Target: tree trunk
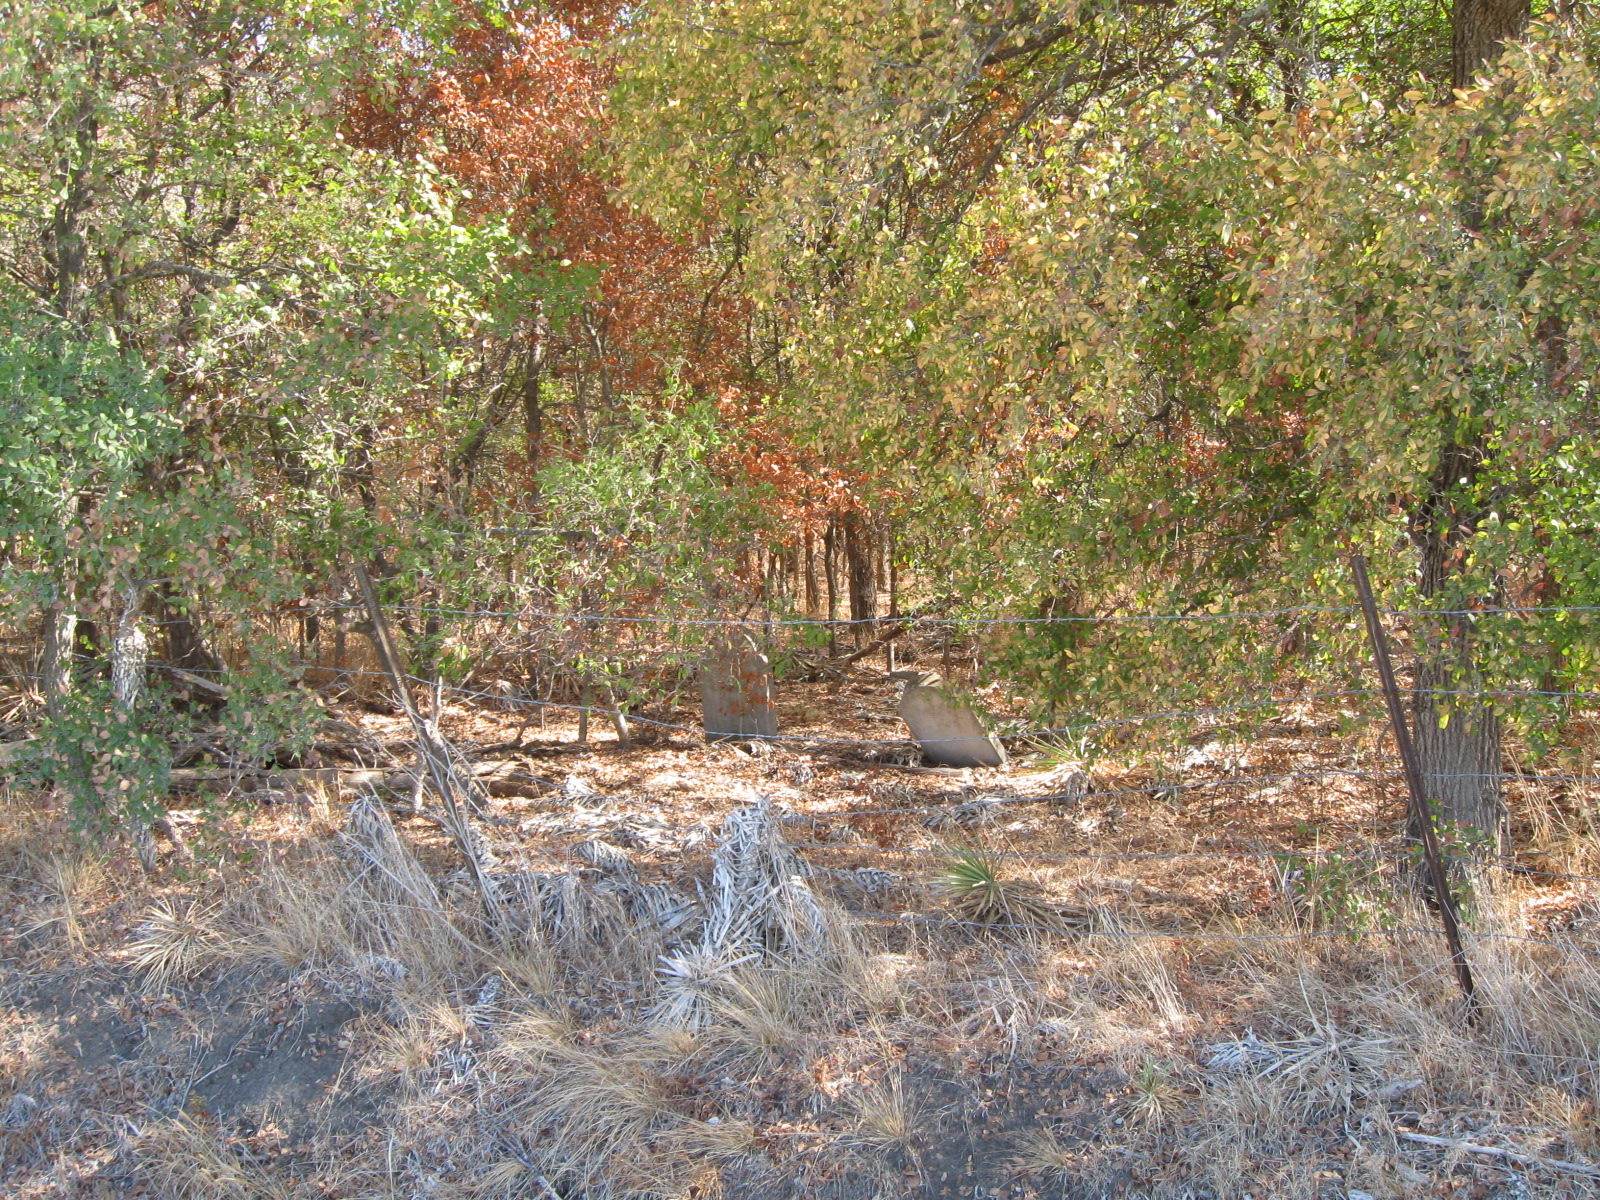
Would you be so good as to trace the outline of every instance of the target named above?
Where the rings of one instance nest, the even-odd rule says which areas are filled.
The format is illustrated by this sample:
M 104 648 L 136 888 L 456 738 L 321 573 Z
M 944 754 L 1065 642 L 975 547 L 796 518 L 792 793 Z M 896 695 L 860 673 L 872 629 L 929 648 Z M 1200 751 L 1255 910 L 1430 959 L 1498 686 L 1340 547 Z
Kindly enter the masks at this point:
M 1421 631 L 1413 708 L 1414 738 L 1430 808 L 1440 824 L 1457 827 L 1495 854 L 1501 849 L 1506 826 L 1506 812 L 1500 780 L 1502 729 L 1497 712 L 1481 697 L 1482 679 L 1474 664 L 1470 623 L 1458 617 L 1449 617 L 1447 629 Z M 1484 463 L 1481 445 L 1445 445 L 1427 497 L 1411 519 L 1411 538 L 1419 553 L 1418 591 L 1425 599 L 1453 595 L 1447 588 L 1453 563 L 1459 561 L 1481 515 L 1460 504 Z M 1461 599 L 1451 599 L 1448 607 L 1464 607 Z
M 335 616 L 334 669 L 341 695 L 348 695 L 352 690 L 347 673 L 348 632 L 351 627 L 351 618 L 347 609 L 340 609 Z
M 543 424 L 541 388 L 542 384 L 542 370 L 548 326 L 541 301 L 538 306 L 530 335 L 524 375 L 522 400 L 525 447 L 528 475 L 527 487 L 530 507 L 536 511 L 540 503 L 539 470 L 541 463 Z
M 1522 35 L 1531 18 L 1531 0 L 1454 0 L 1452 15 L 1452 87 L 1458 89 L 1470 88 L 1474 76 L 1483 65 L 1499 55 L 1505 42 Z
M 827 573 L 827 619 L 838 622 L 838 517 L 831 517 L 827 523 L 827 533 L 822 534 L 822 569 Z
M 192 672 L 219 674 L 223 668 L 222 662 L 206 645 L 200 625 L 189 613 L 189 609 L 178 602 L 182 597 L 171 583 L 162 586 L 158 593 L 158 618 L 165 633 L 167 663 Z M 313 635 L 308 632 L 306 640 L 310 643 Z
M 607 688 L 612 711 L 611 717 L 617 735 L 619 748 L 624 751 L 632 750 L 632 740 L 627 720 L 625 708 L 619 701 L 614 688 Z
M 1436 659 L 1419 665 L 1413 703 L 1414 737 L 1429 806 L 1443 827 L 1444 841 L 1479 843 L 1460 847 L 1464 852 L 1479 849 L 1498 855 L 1504 848 L 1508 813 L 1501 792 L 1501 724 L 1498 712 L 1474 697 L 1454 698 L 1454 691 L 1476 692 L 1482 683 L 1469 662 L 1462 662 L 1460 674 L 1446 661 Z M 1413 817 L 1408 823 L 1408 835 L 1417 841 L 1422 837 Z
M 573 393 L 577 435 L 580 446 L 586 451 L 592 445 L 589 432 L 586 390 L 587 376 L 581 369 L 575 372 Z
M 1469 624 L 1454 618 L 1448 630 L 1420 638 L 1413 711 L 1416 748 L 1430 809 L 1438 822 L 1495 853 L 1501 850 L 1508 820 L 1500 780 L 1502 729 L 1497 711 L 1474 693 L 1481 690 L 1481 676 L 1474 665 Z M 1420 555 L 1418 590 L 1423 597 L 1449 596 L 1448 580 L 1482 514 L 1463 508 L 1459 499 L 1468 495 L 1486 456 L 1481 435 L 1461 445 L 1452 439 L 1444 446 L 1427 496 L 1411 518 L 1411 538 Z M 1500 52 L 1505 41 L 1523 33 L 1530 16 L 1530 0 L 1454 0 L 1452 15 L 1452 87 L 1468 88 L 1476 71 Z M 1462 217 L 1470 228 L 1479 223 L 1481 204 L 1469 198 Z
M 885 557 L 887 565 L 889 616 L 892 618 L 900 616 L 899 603 L 899 584 L 898 567 L 895 555 L 896 547 L 894 534 L 892 528 L 886 535 Z
M 877 593 L 873 538 L 869 526 L 862 513 L 853 510 L 844 514 L 842 519 L 849 587 L 850 619 L 858 624 L 854 626 L 858 642 L 865 629 L 862 623 L 877 620 Z
M 143 691 L 148 657 L 148 641 L 141 627 L 139 610 L 142 589 L 129 587 L 124 598 L 124 607 L 112 638 L 111 663 L 111 680 L 113 697 L 118 707 L 125 712 L 133 712 Z
M 805 612 L 808 617 L 815 617 L 820 609 L 820 592 L 814 532 L 808 526 L 804 536 L 804 602 Z
M 123 610 L 113 635 L 111 649 L 111 679 L 113 700 L 119 709 L 131 720 L 145 687 L 149 652 L 148 640 L 141 626 L 142 585 L 126 588 Z M 125 811 L 123 820 L 141 867 L 147 874 L 154 871 L 156 864 L 156 850 L 152 829 L 159 830 L 170 842 L 178 859 L 187 863 L 192 857 L 183 838 L 171 821 L 159 799 L 152 801 L 152 811 Z
M 49 715 L 53 718 L 60 717 L 64 699 L 71 693 L 73 682 L 72 670 L 74 646 L 77 630 L 77 616 L 66 600 L 57 600 L 48 607 L 46 614 L 45 647 L 41 672 L 41 686 Z

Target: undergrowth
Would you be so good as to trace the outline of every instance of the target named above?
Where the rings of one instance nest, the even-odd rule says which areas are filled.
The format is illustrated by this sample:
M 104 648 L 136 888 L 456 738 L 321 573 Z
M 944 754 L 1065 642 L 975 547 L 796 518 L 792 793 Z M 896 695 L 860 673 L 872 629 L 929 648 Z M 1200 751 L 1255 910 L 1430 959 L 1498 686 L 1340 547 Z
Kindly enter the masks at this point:
M 1491 1193 L 1507 1161 L 1407 1140 L 1409 1136 L 1515 1150 L 1525 1177 L 1587 1195 L 1600 1173 L 1595 1117 L 1600 1069 L 1600 960 L 1575 929 L 1568 949 L 1526 939 L 1539 910 L 1513 876 L 1480 880 L 1471 947 L 1482 1017 L 1469 1024 L 1428 909 L 1358 858 L 1280 859 L 1280 903 L 1179 928 L 1156 920 L 1114 862 L 1058 870 L 995 854 L 981 834 L 939 860 L 916 912 L 857 912 L 840 873 L 817 872 L 783 842 L 781 818 L 758 804 L 735 810 L 710 862 L 686 856 L 680 876 L 646 881 L 623 855 L 606 870 L 499 845 L 495 882 L 516 920 L 492 930 L 456 868 L 417 824 L 398 831 L 379 807 L 340 829 L 311 822 L 259 868 L 221 870 L 118 913 L 106 858 L 56 846 L 16 802 L 3 846 L 8 906 L 23 955 L 111 956 L 146 998 L 317 988 L 360 1010 L 340 1036 L 346 1059 L 322 1106 L 368 1105 L 363 1123 L 308 1145 L 291 1165 L 255 1153 L 239 1118 L 148 1106 L 106 1138 L 89 1127 L 47 1134 L 75 1147 L 98 1145 L 116 1170 L 167 1197 L 289 1198 L 315 1195 L 585 1198 L 939 1195 L 950 1183 L 978 1179 L 1038 1196 L 1303 1196 Z M 14 1161 L 43 1162 L 21 1139 L 42 1141 L 49 1056 L 23 1020 L 0 1027 L 0 1122 Z

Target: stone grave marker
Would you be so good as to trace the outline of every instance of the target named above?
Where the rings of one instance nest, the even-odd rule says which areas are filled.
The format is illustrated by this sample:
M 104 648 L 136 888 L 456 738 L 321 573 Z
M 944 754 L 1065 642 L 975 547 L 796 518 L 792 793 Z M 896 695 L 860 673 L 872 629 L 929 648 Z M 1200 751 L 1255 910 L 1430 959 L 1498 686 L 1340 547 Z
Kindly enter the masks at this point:
M 899 712 L 922 749 L 926 761 L 935 765 L 958 767 L 999 767 L 1007 761 L 1005 750 L 997 739 L 986 728 L 980 715 L 965 701 L 937 686 L 908 677 L 899 702 Z
M 701 665 L 699 684 L 703 706 L 703 724 L 708 738 L 771 738 L 778 734 L 773 697 L 773 676 L 769 660 L 748 636 L 742 635 L 712 649 Z

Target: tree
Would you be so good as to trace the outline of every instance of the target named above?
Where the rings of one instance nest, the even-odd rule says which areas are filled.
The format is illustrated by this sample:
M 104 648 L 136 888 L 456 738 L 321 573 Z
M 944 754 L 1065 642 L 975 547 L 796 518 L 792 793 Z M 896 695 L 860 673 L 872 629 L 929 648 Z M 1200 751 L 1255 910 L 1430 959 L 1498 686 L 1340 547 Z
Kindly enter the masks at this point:
M 958 549 L 989 597 L 1100 613 L 1130 606 L 1212 613 L 1324 601 L 1351 546 L 1376 550 L 1398 599 L 1440 612 L 1418 624 L 1419 739 L 1443 818 L 1493 838 L 1498 827 L 1499 719 L 1540 710 L 1538 698 L 1481 695 L 1526 686 L 1565 648 L 1553 680 L 1587 669 L 1576 618 L 1473 615 L 1538 595 L 1586 600 L 1594 557 L 1564 533 L 1592 509 L 1587 276 L 1577 256 L 1589 230 L 1590 156 L 1567 149 L 1587 116 L 1592 50 L 1582 29 L 1544 31 L 1459 101 L 1450 96 L 1451 45 L 1495 46 L 1521 26 L 1505 6 L 1457 5 L 1454 22 L 1404 6 L 1364 5 L 1343 25 L 1311 6 L 1102 5 L 1063 15 L 1022 6 L 812 10 L 802 5 L 727 6 L 661 5 L 629 47 L 617 104 L 634 192 L 666 217 L 698 214 L 701 180 L 750 227 L 759 301 L 785 313 L 795 362 L 794 411 L 824 414 L 812 436 L 916 483 L 948 527 L 952 501 L 972 514 L 974 542 L 998 539 L 1002 550 Z M 1105 634 L 1058 626 L 1023 639 L 1058 701 L 1248 690 L 1287 666 L 1274 649 L 1304 632 L 1217 621 L 1204 630 L 1136 623 Z M 1345 628 L 1311 639 L 1326 665 L 1359 662 Z M 1403 54 L 1372 54 L 1385 28 L 1405 30 Z M 1437 104 L 1409 73 L 1432 63 Z M 691 127 L 678 113 L 715 114 Z
M 604 44 L 637 17 L 609 1 L 489 12 L 465 5 L 444 53 L 395 45 L 390 51 L 407 64 L 403 86 L 358 87 L 346 101 L 345 130 L 350 141 L 402 159 L 418 155 L 469 192 L 469 207 L 481 219 L 502 219 L 529 244 L 524 269 L 583 279 L 574 305 L 525 311 L 515 329 L 493 332 L 510 340 L 484 352 L 486 385 L 501 398 L 492 415 L 520 403 L 521 453 L 493 433 L 498 415 L 478 426 L 485 473 L 514 480 L 519 510 L 501 509 L 503 520 L 543 524 L 575 497 L 552 492 L 576 484 L 564 457 L 599 465 L 632 453 L 633 440 L 669 412 L 707 411 L 728 427 L 710 459 L 725 494 L 702 498 L 709 511 L 757 490 L 769 498 L 770 511 L 740 533 L 720 523 L 726 542 L 717 549 L 743 561 L 746 593 L 773 599 L 755 562 L 761 545 L 796 545 L 857 503 L 815 456 L 799 452 L 787 422 L 768 419 L 763 406 L 778 363 L 770 318 L 760 318 L 742 287 L 746 250 L 743 234 L 714 216 L 671 232 L 617 195 L 604 99 L 612 74 Z M 634 546 L 642 560 L 651 560 L 659 548 Z
M 422 169 L 397 169 L 338 140 L 335 100 L 364 64 L 371 14 L 339 0 L 288 9 L 267 0 L 210 3 L 11 6 L 0 39 L 0 149 L 0 258 L 5 266 L 0 366 L 11 416 L 0 442 L 0 498 L 8 600 L 19 610 L 47 609 L 46 692 L 61 745 L 78 739 L 101 696 L 68 703 L 75 676 L 98 674 L 108 654 L 128 727 L 164 720 L 133 678 L 142 668 L 142 621 L 157 606 L 180 664 L 215 668 L 192 616 L 203 597 L 245 610 L 299 591 L 298 570 L 329 547 L 329 522 L 305 521 L 321 483 L 334 498 L 349 492 L 349 456 L 340 441 L 353 408 L 380 422 L 409 387 L 406 375 L 446 330 L 495 307 L 511 238 L 503 223 L 461 226 L 448 187 Z M 159 803 L 160 788 L 134 784 L 139 762 L 102 757 L 80 764 L 85 815 L 97 820 L 127 815 L 136 834 Z M 433 13 L 387 6 L 383 15 L 421 41 L 431 36 Z M 235 723 L 246 758 L 274 752 L 273 739 L 243 724 Z M 151 729 L 138 728 L 141 762 L 159 777 Z M 233 722 L 248 706 L 248 670 L 235 680 Z M 252 658 L 271 660 L 271 640 L 250 638 Z
M 1451 86 L 1457 89 L 1469 89 L 1481 69 L 1499 56 L 1506 43 L 1522 36 L 1531 18 L 1531 0 L 1453 0 L 1451 19 Z
M 1499 847 L 1507 819 L 1501 788 L 1502 753 L 1501 718 L 1493 703 L 1464 702 L 1453 694 L 1462 681 L 1481 684 L 1473 653 L 1470 622 L 1458 620 L 1426 650 L 1417 667 L 1414 713 L 1416 745 L 1431 797 L 1444 821 L 1478 832 Z M 1485 512 L 1461 501 L 1460 493 L 1488 464 L 1491 443 L 1499 432 L 1493 417 L 1478 424 L 1477 435 L 1462 442 L 1452 435 L 1440 446 L 1432 483 L 1410 514 L 1411 536 L 1420 560 L 1417 591 L 1427 599 L 1449 591 L 1450 578 Z M 1479 71 L 1525 30 L 1530 16 L 1529 0 L 1455 0 L 1452 13 L 1452 88 L 1470 89 Z M 1470 191 L 1462 197 L 1464 227 L 1467 233 L 1478 233 L 1484 196 Z M 1469 405 L 1452 414 L 1462 432 L 1474 422 Z

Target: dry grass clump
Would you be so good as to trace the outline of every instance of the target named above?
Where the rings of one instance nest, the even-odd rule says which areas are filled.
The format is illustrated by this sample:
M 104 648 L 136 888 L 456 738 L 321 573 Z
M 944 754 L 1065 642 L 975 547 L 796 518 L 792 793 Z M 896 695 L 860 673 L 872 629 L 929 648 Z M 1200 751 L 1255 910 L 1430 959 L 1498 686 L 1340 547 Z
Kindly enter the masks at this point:
M 289 1200 L 295 1193 L 284 1182 L 234 1152 L 221 1133 L 182 1117 L 150 1124 L 131 1145 L 140 1174 L 152 1182 L 165 1200 Z
M 1015 1138 L 1012 1151 L 1006 1161 L 1014 1172 L 1040 1179 L 1050 1187 L 1064 1190 L 1082 1175 L 1086 1156 L 1077 1139 L 1071 1139 L 1057 1128 L 1048 1126 L 1025 1130 Z
M 185 902 L 165 897 L 152 907 L 135 936 L 131 964 L 150 987 L 160 990 L 177 981 L 189 981 L 238 953 L 240 948 L 230 942 L 216 923 L 217 907 L 197 900 Z
M 913 1161 L 933 1131 L 933 1121 L 930 1114 L 908 1091 L 903 1074 L 897 1072 L 857 1096 L 854 1101 L 855 1126 L 848 1140 L 853 1144 L 877 1150 L 900 1153 Z
M 18 793 L 0 784 L 0 906 L 10 906 L 38 884 L 38 868 L 50 851 L 51 839 L 46 830 L 43 815 L 37 808 L 24 802 Z
M 850 997 L 875 1019 L 906 1014 L 910 983 L 921 974 L 925 964 L 907 953 L 875 952 L 871 947 L 861 946 L 856 953 L 843 957 L 840 982 Z
M 368 1072 L 381 1077 L 398 1077 L 409 1093 L 418 1093 L 433 1081 L 435 1067 L 441 1056 L 453 1050 L 464 1051 L 469 1048 L 474 1030 L 471 1012 L 440 1001 L 423 1003 L 417 1011 L 405 1015 L 396 1024 L 381 1024 L 375 1029 L 367 1062 Z
M 43 852 L 36 849 L 22 857 L 24 862 L 31 860 L 29 873 L 34 881 L 37 898 L 32 907 L 32 914 L 22 930 L 24 937 L 35 937 L 41 934 L 58 933 L 70 949 L 79 950 L 84 946 L 83 912 L 86 902 L 104 887 L 106 880 L 104 860 L 85 849 L 75 847 L 71 850 Z
M 451 910 L 379 805 L 357 806 L 363 818 L 347 827 L 336 853 L 318 853 L 291 866 L 277 865 L 264 871 L 257 886 L 229 907 L 232 922 L 251 931 L 239 953 L 263 964 L 344 975 L 373 986 L 432 987 L 470 973 L 486 951 L 474 938 L 471 918 Z
M 688 1119 L 671 1103 L 679 1088 L 674 1079 L 684 1065 L 662 1041 L 637 1033 L 584 1045 L 552 1021 L 534 1018 L 504 1028 L 490 1057 L 499 1088 L 509 1101 L 499 1117 L 519 1148 L 517 1159 L 537 1164 L 546 1176 L 574 1181 L 580 1193 L 598 1196 L 668 1193 L 684 1185 L 694 1172 L 694 1160 L 682 1138 Z
M 746 969 L 730 974 L 712 1001 L 712 1009 L 725 1042 L 750 1059 L 756 1068 L 771 1068 L 799 1053 L 809 1043 L 808 1026 L 815 1024 L 822 1011 L 822 981 L 814 974 L 791 966 L 768 969 Z

